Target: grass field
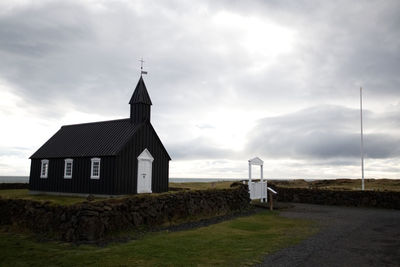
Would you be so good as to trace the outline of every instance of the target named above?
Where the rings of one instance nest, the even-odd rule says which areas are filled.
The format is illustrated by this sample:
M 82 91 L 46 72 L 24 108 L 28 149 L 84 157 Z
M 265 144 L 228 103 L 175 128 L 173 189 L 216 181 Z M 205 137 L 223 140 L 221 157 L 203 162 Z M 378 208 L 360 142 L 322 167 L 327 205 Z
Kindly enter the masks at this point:
M 299 188 L 314 188 L 321 189 L 344 190 L 361 190 L 361 179 L 340 179 L 324 180 L 308 181 L 301 179 L 294 179 L 292 180 L 267 180 L 270 184 L 282 187 Z M 365 179 L 365 190 L 379 190 L 400 191 L 400 180 L 386 179 Z M 170 186 L 173 187 L 193 189 L 200 189 L 223 188 L 229 188 L 232 182 L 226 181 L 221 182 L 207 183 L 196 182 L 192 183 L 170 183 Z
M 194 190 L 211 189 L 221 189 L 230 188 L 230 185 L 234 182 L 230 181 L 222 181 L 220 182 L 200 182 L 180 183 L 169 183 L 170 188 L 171 187 L 180 188 L 192 189 Z
M 316 232 L 318 227 L 309 221 L 282 218 L 277 213 L 263 212 L 251 216 L 243 217 L 209 226 L 186 231 L 174 232 L 158 232 L 145 234 L 142 238 L 124 243 L 113 243 L 103 247 L 91 245 L 82 245 L 78 246 L 69 244 L 52 242 L 37 242 L 34 237 L 27 234 L 15 234 L 8 232 L 0 231 L 0 266 L 212 266 L 216 265 L 223 266 L 239 266 L 256 263 L 266 254 L 294 244 Z
M 325 180 L 307 181 L 300 179 L 296 180 L 282 181 L 275 180 L 271 180 L 270 183 L 281 187 L 300 188 L 312 188 L 321 189 L 344 190 L 361 190 L 361 179 L 341 179 Z M 386 190 L 393 191 L 400 191 L 400 180 L 386 179 L 365 179 L 365 190 L 375 190 L 382 191 Z

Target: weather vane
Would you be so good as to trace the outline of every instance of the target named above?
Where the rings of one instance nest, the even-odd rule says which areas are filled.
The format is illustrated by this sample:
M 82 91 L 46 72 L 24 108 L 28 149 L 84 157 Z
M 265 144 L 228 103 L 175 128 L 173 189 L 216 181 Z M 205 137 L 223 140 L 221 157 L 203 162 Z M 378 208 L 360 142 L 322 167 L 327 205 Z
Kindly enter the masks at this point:
M 142 57 L 139 61 L 141 62 L 141 76 L 143 74 L 147 74 L 147 71 L 143 71 L 143 63 L 145 62 Z

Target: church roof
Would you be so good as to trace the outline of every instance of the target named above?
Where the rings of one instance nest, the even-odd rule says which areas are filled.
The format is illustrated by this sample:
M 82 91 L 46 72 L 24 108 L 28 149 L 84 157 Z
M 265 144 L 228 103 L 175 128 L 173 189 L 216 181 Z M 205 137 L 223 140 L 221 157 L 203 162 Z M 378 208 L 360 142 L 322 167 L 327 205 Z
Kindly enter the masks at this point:
M 143 79 L 142 76 L 141 76 L 136 87 L 132 96 L 129 102 L 129 104 L 137 103 L 141 103 L 145 104 L 152 105 L 152 103 L 149 95 L 147 90 Z
M 126 143 L 137 131 L 144 123 L 134 125 L 131 123 L 129 118 L 125 119 L 88 123 L 62 126 L 60 130 L 54 135 L 30 157 L 31 159 L 40 158 L 76 157 L 95 156 L 107 156 L 116 155 Z
M 138 123 L 133 123 L 132 118 L 97 122 L 69 125 L 63 126 L 29 158 L 33 159 L 54 158 L 85 157 L 104 156 L 116 156 L 127 143 L 138 131 L 143 125 L 147 125 L 155 135 L 155 139 L 160 145 L 165 152 L 168 158 L 171 159 L 153 127 L 148 119 Z M 140 103 L 152 105 L 151 101 L 142 77 L 141 76 L 129 103 Z

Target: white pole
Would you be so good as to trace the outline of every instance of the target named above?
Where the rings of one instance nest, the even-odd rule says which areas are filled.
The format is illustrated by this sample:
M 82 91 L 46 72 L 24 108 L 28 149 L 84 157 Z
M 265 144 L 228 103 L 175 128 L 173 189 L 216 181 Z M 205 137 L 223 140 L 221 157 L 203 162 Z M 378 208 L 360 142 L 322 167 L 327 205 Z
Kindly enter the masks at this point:
M 362 181 L 362 191 L 364 191 L 364 156 L 364 152 L 363 135 L 363 124 L 362 107 L 362 89 L 360 86 L 360 112 L 361 130 L 361 163 Z
M 249 186 L 250 188 L 251 180 L 251 163 L 249 160 Z
M 260 165 L 261 177 L 260 175 L 261 180 L 260 178 L 261 182 L 261 198 L 260 202 L 266 202 L 264 201 L 265 197 L 263 181 L 263 165 Z
M 266 179 L 265 182 L 266 197 L 266 202 L 268 202 L 268 179 Z
M 252 195 L 252 188 L 251 173 L 251 163 L 249 159 L 249 179 L 248 186 L 250 197 L 251 199 Z

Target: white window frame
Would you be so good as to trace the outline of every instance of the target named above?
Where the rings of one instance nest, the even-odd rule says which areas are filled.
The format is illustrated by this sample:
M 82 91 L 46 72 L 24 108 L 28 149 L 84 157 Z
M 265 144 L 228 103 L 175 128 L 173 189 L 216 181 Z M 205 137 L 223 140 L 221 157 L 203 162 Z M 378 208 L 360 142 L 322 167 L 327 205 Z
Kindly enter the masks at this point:
M 90 178 L 93 179 L 100 179 L 100 175 L 101 163 L 101 159 L 99 158 L 92 158 L 91 161 L 91 174 Z M 94 163 L 98 163 L 98 174 L 96 175 L 95 176 L 93 172 L 94 170 Z
M 73 170 L 73 159 L 65 159 L 64 170 L 64 178 L 66 179 L 70 179 L 72 178 Z M 71 171 L 69 175 L 67 175 L 67 165 L 70 164 L 71 164 Z
M 41 161 L 40 177 L 41 178 L 48 178 L 49 161 L 48 159 L 44 159 L 42 160 Z M 43 169 L 45 172 L 43 175 Z M 44 166 L 46 166 L 45 169 L 44 168 Z

